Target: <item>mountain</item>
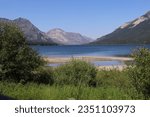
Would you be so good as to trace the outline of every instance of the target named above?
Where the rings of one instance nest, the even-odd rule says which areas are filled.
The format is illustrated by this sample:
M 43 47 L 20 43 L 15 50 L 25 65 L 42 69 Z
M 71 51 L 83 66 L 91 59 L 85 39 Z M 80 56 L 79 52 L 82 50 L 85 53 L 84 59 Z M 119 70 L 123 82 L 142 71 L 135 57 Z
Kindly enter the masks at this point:
M 85 36 L 80 35 L 82 34 L 70 32 L 65 32 L 64 30 L 57 28 L 55 29 L 53 29 L 47 32 L 47 34 L 51 39 L 52 37 L 52 40 L 56 43 L 63 45 L 75 45 L 86 44 L 92 41 L 92 39 Z
M 77 45 L 84 44 L 88 43 L 92 41 L 92 39 L 85 36 L 80 35 L 82 34 L 70 32 L 66 32 L 61 29 L 58 28 L 56 29 L 51 30 L 46 33 L 45 33 L 41 31 L 28 20 L 24 18 L 19 18 L 12 20 L 11 20 L 4 18 L 0 18 L 0 22 L 13 23 L 23 32 L 26 38 L 28 43 L 31 44 L 52 44 L 69 45 Z
M 100 38 L 99 38 L 95 41 L 90 44 L 150 44 L 150 11 L 148 12 L 142 16 L 130 22 L 128 22 L 124 24 L 111 33 Z
M 10 20 L 5 18 L 0 18 L 0 22 L 5 22 L 17 24 L 15 25 L 19 27 L 17 28 L 21 28 L 20 29 L 24 34 L 26 38 L 28 43 L 31 44 L 55 44 L 52 40 L 52 39 L 47 36 L 46 33 L 45 33 L 41 31 L 28 20 L 24 18 L 18 18 L 14 20 Z

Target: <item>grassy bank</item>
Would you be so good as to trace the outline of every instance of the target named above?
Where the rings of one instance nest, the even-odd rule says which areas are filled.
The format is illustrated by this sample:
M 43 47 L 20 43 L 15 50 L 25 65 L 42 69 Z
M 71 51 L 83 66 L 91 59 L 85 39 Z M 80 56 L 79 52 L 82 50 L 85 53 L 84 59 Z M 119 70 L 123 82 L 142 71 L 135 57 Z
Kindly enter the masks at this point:
M 97 69 L 94 65 L 82 60 L 78 60 L 73 58 L 65 64 L 54 68 L 47 66 L 42 65 L 35 68 L 31 70 L 26 65 L 26 72 L 22 64 L 21 71 L 19 63 L 15 72 L 14 70 L 14 64 L 9 64 L 7 63 L 1 66 L 0 67 L 0 95 L 8 96 L 14 99 L 38 100 L 67 100 L 71 99 L 78 100 L 122 100 L 145 99 L 150 99 L 150 62 L 149 64 L 150 58 L 150 51 L 146 49 L 142 49 L 136 52 L 133 63 L 128 63 L 124 69 L 120 70 L 118 68 L 108 69 Z M 13 65 L 8 70 L 6 66 Z M 141 56 L 145 56 L 142 59 Z M 34 61 L 33 63 L 37 64 Z M 32 64 L 30 64 L 32 68 Z M 6 68 L 4 71 L 5 66 L 6 67 Z
M 105 71 L 104 70 L 98 72 L 96 77 L 97 83 L 97 87 L 91 87 L 83 85 L 76 85 L 78 86 L 70 85 L 57 85 L 53 84 L 52 86 L 43 84 L 32 83 L 28 83 L 24 85 L 20 83 L 2 82 L 0 82 L 0 93 L 4 95 L 6 95 L 12 97 L 16 99 L 25 99 L 50 100 L 65 100 L 72 99 L 91 100 L 99 100 L 103 99 L 108 100 L 106 99 L 113 100 L 117 100 L 124 99 L 122 100 L 131 99 L 142 99 L 142 95 L 141 97 L 130 84 L 129 78 L 128 77 L 125 71 L 115 71 L 117 70 Z
M 62 87 L 60 86 L 39 85 L 35 84 L 29 84 L 23 85 L 10 83 L 9 85 L 7 82 L 7 85 L 3 83 L 0 83 L 1 87 L 1 92 L 4 96 L 5 95 L 12 97 L 16 99 L 29 99 L 40 100 L 61 100 L 76 99 L 87 100 L 92 99 L 90 100 L 108 99 L 112 99 L 110 100 L 117 99 L 134 99 L 131 92 L 129 95 L 126 91 L 125 91 L 116 87 L 106 87 L 108 88 L 101 87 L 93 88 L 87 87 L 67 86 L 67 85 Z

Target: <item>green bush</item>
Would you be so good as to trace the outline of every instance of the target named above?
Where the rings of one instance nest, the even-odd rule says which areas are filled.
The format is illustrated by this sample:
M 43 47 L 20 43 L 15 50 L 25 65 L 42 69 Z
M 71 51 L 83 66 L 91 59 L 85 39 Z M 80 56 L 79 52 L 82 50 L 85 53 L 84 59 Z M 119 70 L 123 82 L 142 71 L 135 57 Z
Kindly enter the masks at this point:
M 38 67 L 43 64 L 41 57 L 26 44 L 26 40 L 21 31 L 14 25 L 10 23 L 6 23 L 0 22 L 0 70 L 1 80 L 5 80 L 18 82 L 22 81 L 26 82 L 32 78 L 33 76 L 32 71 L 33 71 Z
M 132 85 L 129 84 L 131 83 L 127 75 L 127 73 L 124 69 L 124 71 L 120 71 L 115 69 L 111 70 L 102 70 L 97 73 L 97 78 L 96 76 L 97 81 L 97 85 L 101 87 L 115 87 L 125 89 L 123 88 L 128 88 Z
M 150 97 L 150 50 L 145 48 L 140 48 L 136 50 L 133 54 L 134 59 L 134 63 L 131 68 L 130 66 L 129 69 L 129 77 L 131 78 L 133 86 L 134 86 L 140 95 L 141 92 L 144 96 L 146 100 L 147 99 Z
M 54 83 L 53 74 L 52 76 L 53 72 L 51 68 L 39 67 L 41 68 L 39 68 L 35 71 L 34 72 L 34 77 L 32 81 L 39 84 L 48 84 L 52 85 Z
M 56 84 L 62 85 L 67 84 L 67 85 L 70 84 L 77 86 L 78 85 L 84 85 L 95 86 L 96 84 L 95 80 L 97 72 L 96 68 L 91 64 L 84 61 L 72 59 L 71 61 L 67 63 L 56 68 L 55 71 L 54 77 Z

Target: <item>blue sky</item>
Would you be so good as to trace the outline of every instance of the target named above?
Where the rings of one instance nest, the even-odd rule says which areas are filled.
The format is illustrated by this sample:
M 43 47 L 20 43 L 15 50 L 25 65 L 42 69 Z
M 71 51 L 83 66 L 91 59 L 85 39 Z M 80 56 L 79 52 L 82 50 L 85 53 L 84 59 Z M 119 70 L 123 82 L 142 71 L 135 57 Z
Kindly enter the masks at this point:
M 134 19 L 142 15 L 148 11 L 150 10 L 150 0 L 0 0 L 0 17 L 12 19 L 19 17 L 27 18 L 28 19 L 41 30 L 45 32 L 53 28 L 61 28 L 69 32 L 78 32 L 84 35 L 94 38 L 96 38 L 111 32 L 117 28 L 119 26 L 126 22 Z

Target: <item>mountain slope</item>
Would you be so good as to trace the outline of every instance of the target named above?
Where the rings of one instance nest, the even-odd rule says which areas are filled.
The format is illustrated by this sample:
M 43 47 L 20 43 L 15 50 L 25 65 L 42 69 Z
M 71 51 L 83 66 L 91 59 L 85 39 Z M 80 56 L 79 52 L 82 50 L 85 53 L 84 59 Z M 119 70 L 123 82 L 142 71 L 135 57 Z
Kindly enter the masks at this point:
M 88 43 L 92 41 L 92 39 L 85 36 L 80 35 L 82 34 L 70 32 L 65 32 L 64 30 L 57 28 L 55 29 L 53 29 L 47 32 L 47 35 L 51 38 L 52 38 L 53 41 L 59 44 L 64 45 L 77 45 L 84 44 Z
M 0 21 L 3 22 L 8 22 L 16 24 L 24 34 L 26 38 L 28 43 L 31 44 L 55 44 L 52 40 L 52 39 L 48 37 L 45 33 L 41 31 L 28 20 L 23 18 L 18 18 L 14 20 L 4 19 L 6 18 L 0 18 Z
M 150 44 L 150 11 L 148 12 L 144 15 L 130 22 L 128 22 L 118 28 L 113 32 L 107 35 L 97 39 L 96 41 L 91 44 Z

